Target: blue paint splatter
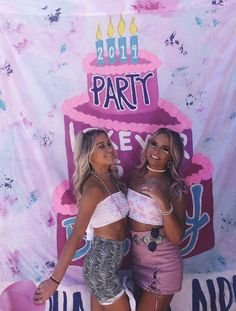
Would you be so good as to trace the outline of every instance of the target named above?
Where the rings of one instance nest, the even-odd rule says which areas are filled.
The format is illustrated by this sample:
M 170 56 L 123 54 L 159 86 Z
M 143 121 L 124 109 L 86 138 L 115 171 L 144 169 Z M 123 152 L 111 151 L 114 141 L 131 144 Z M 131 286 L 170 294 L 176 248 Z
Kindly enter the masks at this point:
M 221 264 L 225 266 L 226 264 L 225 258 L 223 256 L 219 255 L 218 258 L 218 260 Z
M 39 197 L 37 190 L 35 190 L 31 192 L 30 195 L 31 201 L 32 203 L 37 201 Z
M 6 106 L 5 102 L 0 99 L 0 109 L 5 110 L 6 110 Z
M 179 67 L 175 70 L 178 71 L 182 71 L 188 68 L 188 66 L 181 66 L 183 67 Z
M 232 112 L 230 116 L 230 119 L 234 119 L 236 116 L 236 112 Z
M 30 192 L 30 199 L 28 205 L 25 206 L 28 208 L 29 208 L 39 199 L 39 195 L 37 191 L 38 190 L 33 190 L 35 191 Z
M 207 138 L 204 140 L 204 143 L 207 143 L 214 140 L 210 137 Z
M 202 26 L 203 22 L 203 20 L 201 18 L 197 17 L 195 17 L 196 24 L 200 26 Z
M 213 19 L 213 24 L 215 28 L 220 22 L 219 20 Z
M 67 49 L 67 48 L 66 44 L 63 44 L 60 48 L 60 53 L 64 53 Z

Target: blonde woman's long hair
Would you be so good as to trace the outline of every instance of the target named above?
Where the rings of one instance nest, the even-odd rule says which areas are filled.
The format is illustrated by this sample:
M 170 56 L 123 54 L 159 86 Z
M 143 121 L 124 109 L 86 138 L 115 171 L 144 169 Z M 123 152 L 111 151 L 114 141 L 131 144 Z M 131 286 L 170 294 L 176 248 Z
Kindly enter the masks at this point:
M 167 164 L 167 172 L 171 178 L 170 194 L 180 199 L 182 198 L 182 194 L 186 191 L 186 185 L 181 171 L 181 167 L 184 156 L 184 148 L 183 141 L 179 133 L 176 132 L 167 128 L 161 128 L 153 133 L 148 140 L 146 145 L 140 155 L 140 165 L 137 167 L 142 171 L 146 170 L 147 161 L 146 152 L 150 141 L 160 134 L 164 134 L 168 136 L 170 141 L 170 159 Z
M 96 145 L 96 137 L 101 134 L 105 134 L 108 138 L 106 131 L 102 129 L 91 129 L 89 130 L 80 132 L 77 136 L 76 139 L 74 151 L 74 159 L 75 169 L 73 174 L 74 192 L 76 199 L 76 203 L 78 204 L 83 191 L 83 186 L 86 180 L 89 176 L 92 169 L 92 164 L 91 166 L 90 160 L 91 156 L 95 149 Z M 120 182 L 118 178 L 116 166 L 113 166 L 109 169 L 111 173 L 114 180 L 119 184 Z

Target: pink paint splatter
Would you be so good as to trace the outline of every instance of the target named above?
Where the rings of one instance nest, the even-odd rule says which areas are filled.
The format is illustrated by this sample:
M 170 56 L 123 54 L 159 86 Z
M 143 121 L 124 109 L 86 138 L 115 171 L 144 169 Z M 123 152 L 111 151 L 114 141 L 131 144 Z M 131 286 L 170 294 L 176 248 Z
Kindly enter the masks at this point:
M 20 270 L 18 266 L 19 264 L 20 252 L 17 250 L 13 251 L 15 252 L 10 252 L 8 256 L 7 260 L 9 264 L 10 269 L 12 273 L 12 275 L 15 275 L 20 273 Z
M 4 207 L 0 207 L 0 217 L 6 217 L 7 213 L 7 209 Z
M 180 0 L 165 0 L 160 1 L 152 0 L 136 0 L 135 4 L 131 6 L 139 13 L 146 12 L 152 12 L 150 13 L 156 12 L 160 13 L 163 16 L 170 16 L 174 14 L 177 9 Z
M 49 217 L 47 221 L 48 225 L 48 227 L 51 227 L 55 225 L 55 220 L 51 212 L 49 212 Z
M 31 127 L 32 126 L 32 122 L 26 119 L 26 118 L 22 118 L 24 119 L 22 120 L 25 126 L 26 125 L 27 127 Z
M 9 195 L 8 195 L 4 197 L 4 201 L 10 204 L 11 205 L 15 204 L 18 200 L 18 198 L 17 197 L 13 197 Z
M 30 43 L 27 39 L 24 38 L 23 41 L 18 42 L 18 43 L 13 45 L 17 50 L 19 55 L 26 47 L 27 47 L 31 44 Z

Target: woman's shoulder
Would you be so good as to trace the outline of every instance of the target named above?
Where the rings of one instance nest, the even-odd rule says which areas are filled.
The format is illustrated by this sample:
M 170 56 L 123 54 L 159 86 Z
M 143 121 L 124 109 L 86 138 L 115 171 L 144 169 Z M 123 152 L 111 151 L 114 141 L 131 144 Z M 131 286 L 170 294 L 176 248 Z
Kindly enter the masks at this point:
M 97 180 L 97 179 L 92 176 L 91 176 L 89 177 L 88 177 L 83 186 L 83 191 L 82 195 L 83 197 L 87 196 L 97 198 L 99 201 L 104 195 L 104 190 L 102 186 Z

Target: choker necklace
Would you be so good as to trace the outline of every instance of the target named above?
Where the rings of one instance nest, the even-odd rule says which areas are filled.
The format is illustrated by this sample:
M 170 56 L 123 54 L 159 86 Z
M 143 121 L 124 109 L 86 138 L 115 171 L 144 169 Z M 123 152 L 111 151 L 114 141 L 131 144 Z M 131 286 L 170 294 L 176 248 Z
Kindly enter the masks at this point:
M 160 169 L 153 169 L 147 165 L 146 164 L 146 168 L 151 171 L 154 172 L 161 173 L 166 172 L 166 169 L 158 170 Z

